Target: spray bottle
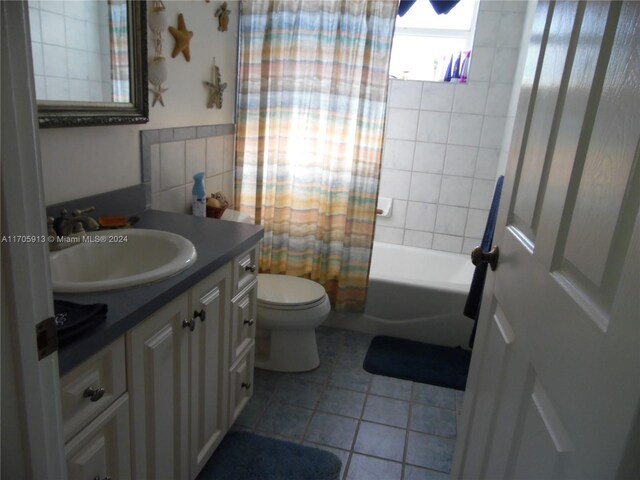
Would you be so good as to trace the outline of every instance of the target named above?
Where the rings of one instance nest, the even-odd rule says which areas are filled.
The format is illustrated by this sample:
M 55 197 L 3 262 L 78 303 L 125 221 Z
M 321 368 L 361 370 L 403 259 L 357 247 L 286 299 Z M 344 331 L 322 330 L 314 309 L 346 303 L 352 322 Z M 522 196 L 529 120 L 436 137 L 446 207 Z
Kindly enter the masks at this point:
M 192 190 L 192 214 L 195 216 L 206 217 L 206 195 L 203 182 L 204 174 L 202 171 L 193 175 L 194 183 Z

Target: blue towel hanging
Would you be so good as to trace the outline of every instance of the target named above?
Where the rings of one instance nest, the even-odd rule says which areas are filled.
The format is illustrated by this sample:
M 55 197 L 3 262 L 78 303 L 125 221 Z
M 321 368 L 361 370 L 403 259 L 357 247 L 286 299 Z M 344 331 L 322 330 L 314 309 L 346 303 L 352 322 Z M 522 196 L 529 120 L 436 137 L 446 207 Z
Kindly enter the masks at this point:
M 465 306 L 463 311 L 464 315 L 474 320 L 474 325 L 469 342 L 469 348 L 473 347 L 477 325 L 481 304 L 483 290 L 487 272 L 488 265 L 485 261 L 476 266 Z M 497 181 L 481 245 L 482 251 L 486 252 L 490 251 L 493 243 L 493 236 L 495 230 L 500 199 L 504 176 L 500 176 Z

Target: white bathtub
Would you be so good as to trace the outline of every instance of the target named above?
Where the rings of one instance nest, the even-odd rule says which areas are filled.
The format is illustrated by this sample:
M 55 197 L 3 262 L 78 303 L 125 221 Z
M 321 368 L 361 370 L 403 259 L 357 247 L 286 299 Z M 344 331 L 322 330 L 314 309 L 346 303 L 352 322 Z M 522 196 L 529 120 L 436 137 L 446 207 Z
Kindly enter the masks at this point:
M 467 347 L 473 324 L 472 320 L 462 314 L 474 269 L 469 255 L 450 253 L 405 246 L 374 242 L 367 303 L 364 315 L 347 315 L 333 314 L 327 324 L 335 327 L 403 338 L 440 345 Z

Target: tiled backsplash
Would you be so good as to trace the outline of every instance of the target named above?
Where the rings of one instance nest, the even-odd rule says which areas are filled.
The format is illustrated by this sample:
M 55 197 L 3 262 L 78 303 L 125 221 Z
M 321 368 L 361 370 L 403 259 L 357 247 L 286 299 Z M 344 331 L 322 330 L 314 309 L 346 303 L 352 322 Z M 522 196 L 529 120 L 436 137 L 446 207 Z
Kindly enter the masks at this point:
M 377 241 L 457 252 L 468 252 L 481 242 L 495 184 L 504 135 L 525 16 L 524 2 L 481 1 L 468 84 L 391 80 L 379 196 L 393 198 L 393 208 L 391 217 L 378 217 L 375 237 Z
M 143 176 L 143 182 L 147 188 L 147 206 L 152 209 L 182 213 L 191 213 L 191 202 L 193 182 L 193 175 L 199 172 L 205 172 L 205 190 L 208 195 L 221 191 L 232 205 L 234 182 L 235 128 L 233 124 L 217 125 L 141 131 L 141 152 Z

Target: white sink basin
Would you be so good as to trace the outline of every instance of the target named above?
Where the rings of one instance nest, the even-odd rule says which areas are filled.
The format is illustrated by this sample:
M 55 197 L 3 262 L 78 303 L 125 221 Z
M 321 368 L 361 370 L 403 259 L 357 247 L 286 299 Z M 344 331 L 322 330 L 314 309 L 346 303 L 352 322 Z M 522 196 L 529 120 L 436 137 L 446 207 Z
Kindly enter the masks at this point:
M 90 235 L 89 241 L 50 253 L 50 260 L 53 291 L 61 293 L 72 293 L 93 292 L 113 290 L 155 282 L 164 279 L 181 271 L 194 264 L 197 257 L 197 253 L 193 244 L 187 239 L 179 235 L 163 231 L 142 229 L 121 229 L 95 232 Z

